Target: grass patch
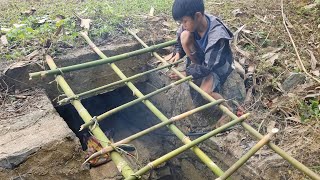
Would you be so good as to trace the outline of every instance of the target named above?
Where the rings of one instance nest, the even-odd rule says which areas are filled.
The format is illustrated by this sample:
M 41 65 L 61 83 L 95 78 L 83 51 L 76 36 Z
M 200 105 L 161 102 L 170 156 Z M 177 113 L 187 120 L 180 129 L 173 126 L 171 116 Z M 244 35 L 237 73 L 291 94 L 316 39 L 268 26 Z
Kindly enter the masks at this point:
M 93 20 L 90 31 L 90 35 L 93 40 L 100 38 L 110 38 L 119 33 L 119 24 L 135 28 L 144 25 L 140 15 L 147 15 L 151 7 L 155 7 L 155 14 L 169 14 L 173 0 L 114 0 L 106 1 L 90 0 L 82 2 L 79 0 L 57 0 L 52 2 L 48 0 L 38 1 L 15 1 L 2 2 L 0 9 L 2 13 L 0 20 L 1 33 L 6 35 L 9 44 L 6 46 L 0 46 L 0 60 L 13 60 L 27 55 L 36 49 L 47 48 L 48 42 L 53 39 L 63 44 L 67 44 L 73 47 L 79 47 L 82 43 L 78 41 L 78 32 L 82 30 L 79 25 L 79 21 L 75 16 L 73 12 L 75 12 L 83 18 L 87 18 Z M 53 37 L 56 30 L 60 25 L 64 25 L 64 32 L 58 37 Z M 25 12 L 32 8 L 36 10 L 32 15 L 26 15 Z M 65 20 L 57 20 L 56 16 L 64 16 Z M 57 50 L 55 46 L 50 48 L 53 53 Z M 3 28 L 11 29 L 5 32 Z

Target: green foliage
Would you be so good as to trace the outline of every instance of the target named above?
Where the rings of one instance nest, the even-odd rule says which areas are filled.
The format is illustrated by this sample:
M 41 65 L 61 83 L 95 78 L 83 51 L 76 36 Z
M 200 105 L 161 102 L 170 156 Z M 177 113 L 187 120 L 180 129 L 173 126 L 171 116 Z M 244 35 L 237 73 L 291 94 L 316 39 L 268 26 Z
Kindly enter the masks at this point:
M 78 32 L 81 31 L 79 19 L 76 18 L 73 12 L 77 13 L 83 18 L 92 20 L 90 31 L 90 35 L 92 39 L 111 37 L 119 32 L 120 25 L 131 26 L 135 28 L 139 27 L 143 22 L 143 16 L 148 14 L 151 7 L 155 7 L 155 15 L 162 13 L 166 14 L 170 13 L 173 0 L 115 0 L 109 1 L 89 0 L 82 2 L 75 0 L 61 0 L 51 1 L 47 0 L 39 1 L 20 1 L 14 0 L 9 2 L 0 9 L 2 16 L 0 16 L 0 27 L 12 28 L 12 29 L 6 34 L 10 47 L 16 47 L 13 49 L 5 49 L 0 47 L 0 59 L 15 59 L 25 55 L 33 49 L 39 49 L 46 45 L 47 40 L 57 38 L 56 41 L 63 41 L 76 47 L 79 44 L 78 39 Z M 31 16 L 22 15 L 21 12 L 28 10 L 32 7 L 37 11 Z M 64 34 L 60 34 L 58 38 L 53 36 L 59 26 L 64 26 Z M 58 14 L 67 18 L 63 20 L 56 20 Z M 13 28 L 13 24 L 24 24 L 18 28 Z M 19 49 L 28 49 L 23 51 Z
M 300 101 L 299 112 L 301 119 L 302 122 L 307 122 L 314 119 L 319 119 L 320 117 L 320 105 L 319 100 L 315 99 L 311 99 L 307 101 L 303 101 L 301 103 Z

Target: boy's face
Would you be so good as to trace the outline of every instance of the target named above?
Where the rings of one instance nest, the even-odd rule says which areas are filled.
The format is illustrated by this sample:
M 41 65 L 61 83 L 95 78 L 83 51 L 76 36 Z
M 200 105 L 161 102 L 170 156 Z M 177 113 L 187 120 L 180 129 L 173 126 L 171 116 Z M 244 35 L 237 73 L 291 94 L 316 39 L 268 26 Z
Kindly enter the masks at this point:
M 194 17 L 195 18 L 193 18 L 189 16 L 183 16 L 183 17 L 180 22 L 185 30 L 189 31 L 190 32 L 194 32 L 196 31 L 198 26 L 199 26 L 200 20 L 201 16 L 200 18 L 201 13 L 196 13 Z
M 180 24 L 181 23 L 183 27 L 183 29 L 184 29 L 190 32 L 194 32 L 195 30 L 195 22 L 193 18 L 189 16 L 184 16 L 181 20 Z

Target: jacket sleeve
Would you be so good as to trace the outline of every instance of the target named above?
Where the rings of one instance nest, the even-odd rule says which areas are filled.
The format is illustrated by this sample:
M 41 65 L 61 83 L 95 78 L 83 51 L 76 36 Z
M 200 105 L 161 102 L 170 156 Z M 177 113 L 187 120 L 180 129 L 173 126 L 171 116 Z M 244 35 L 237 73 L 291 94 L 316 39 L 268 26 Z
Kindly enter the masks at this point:
M 175 51 L 173 52 L 177 53 L 177 52 L 179 53 L 181 58 L 185 56 L 186 54 L 183 49 L 181 42 L 181 37 L 180 39 L 181 34 L 183 31 L 183 29 L 181 25 L 177 31 L 177 43 L 175 45 Z
M 218 42 L 208 49 L 205 55 L 205 59 L 202 64 L 195 64 L 193 63 L 189 65 L 186 69 L 186 74 L 189 75 L 187 76 L 192 75 L 194 79 L 202 78 L 208 75 L 209 73 L 225 64 L 226 60 L 225 56 L 226 50 L 229 46 L 229 43 L 227 39 L 220 39 Z

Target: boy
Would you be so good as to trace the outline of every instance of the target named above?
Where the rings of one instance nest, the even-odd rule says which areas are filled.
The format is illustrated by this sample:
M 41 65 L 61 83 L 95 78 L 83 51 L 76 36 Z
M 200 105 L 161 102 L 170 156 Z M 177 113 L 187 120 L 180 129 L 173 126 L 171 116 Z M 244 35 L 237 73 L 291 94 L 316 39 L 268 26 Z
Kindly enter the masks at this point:
M 168 59 L 173 62 L 187 55 L 187 62 L 185 74 L 186 76 L 192 75 L 195 83 L 203 90 L 215 99 L 220 99 L 224 98 L 220 94 L 221 85 L 225 82 L 228 76 L 233 70 L 233 61 L 231 49 L 228 41 L 231 40 L 233 35 L 230 31 L 217 17 L 204 13 L 204 5 L 203 0 L 175 0 L 172 9 L 173 19 L 181 23 L 181 25 L 177 32 L 178 43 L 176 44 L 174 54 Z M 224 115 L 217 122 L 216 127 L 221 125 L 230 120 Z M 199 94 L 191 91 L 191 95 L 194 101 Z M 179 79 L 175 73 L 168 76 L 172 79 Z M 231 110 L 227 103 L 222 104 Z

